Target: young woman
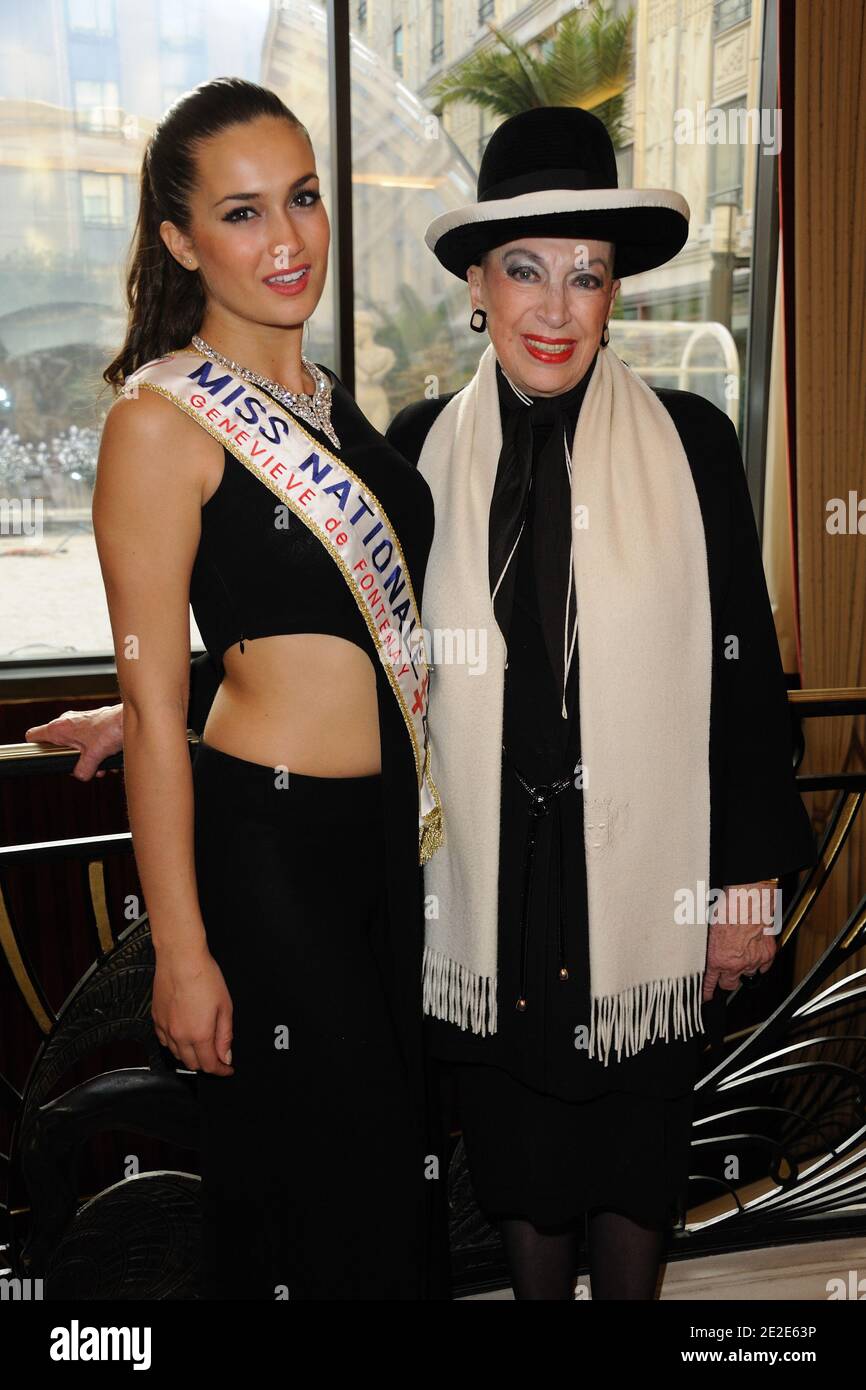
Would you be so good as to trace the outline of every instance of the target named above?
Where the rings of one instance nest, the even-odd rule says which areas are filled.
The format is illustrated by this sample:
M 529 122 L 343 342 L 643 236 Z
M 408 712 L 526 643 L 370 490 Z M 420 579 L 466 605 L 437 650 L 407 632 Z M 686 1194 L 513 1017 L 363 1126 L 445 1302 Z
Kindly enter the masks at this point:
M 145 152 L 126 342 L 104 375 L 121 393 L 105 420 L 93 504 L 96 539 L 108 599 L 124 712 L 123 740 L 129 817 L 155 952 L 153 1017 L 158 1039 L 197 1075 L 202 1121 L 204 1298 L 411 1299 L 425 1297 L 429 1162 L 421 1055 L 421 863 L 435 845 L 438 815 L 425 744 L 426 677 L 423 648 L 411 642 L 434 520 L 428 486 L 361 414 L 338 380 L 302 355 L 302 334 L 324 288 L 330 231 L 308 132 L 274 93 L 246 81 L 222 77 L 185 94 L 161 120 Z M 190 600 L 209 654 L 223 673 L 191 770 L 187 741 Z

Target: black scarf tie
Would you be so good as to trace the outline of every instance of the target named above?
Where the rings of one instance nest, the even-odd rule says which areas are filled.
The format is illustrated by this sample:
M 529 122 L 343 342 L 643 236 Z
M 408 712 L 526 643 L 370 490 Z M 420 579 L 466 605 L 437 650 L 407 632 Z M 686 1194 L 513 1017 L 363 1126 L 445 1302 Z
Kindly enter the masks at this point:
M 530 397 L 531 405 L 523 401 L 498 364 L 496 369 L 503 437 L 489 513 L 489 577 L 495 617 L 507 645 L 513 607 L 516 570 L 515 553 L 527 516 L 532 488 L 535 519 L 533 527 L 533 559 L 539 603 L 539 611 L 546 647 L 558 688 L 564 694 L 566 661 L 565 618 L 568 603 L 568 650 L 573 646 L 577 620 L 571 558 L 571 489 L 565 454 L 566 444 L 570 455 L 578 414 L 597 359 L 597 353 L 580 382 L 563 394 L 552 397 Z

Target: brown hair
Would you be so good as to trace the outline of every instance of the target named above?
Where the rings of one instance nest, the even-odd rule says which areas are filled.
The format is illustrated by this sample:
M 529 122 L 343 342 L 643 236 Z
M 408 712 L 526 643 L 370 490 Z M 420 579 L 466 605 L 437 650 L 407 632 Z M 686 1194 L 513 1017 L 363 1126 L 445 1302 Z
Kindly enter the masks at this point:
M 158 233 L 161 221 L 168 220 L 187 233 L 190 227 L 190 196 L 197 184 L 196 154 L 200 143 L 231 126 L 265 116 L 284 119 L 311 139 L 305 126 L 273 91 L 239 77 L 219 77 L 197 86 L 181 96 L 161 118 L 144 151 L 140 177 L 140 203 L 127 274 L 128 323 L 124 345 L 102 375 L 118 394 L 126 377 L 144 363 L 188 342 L 201 325 L 206 298 L 199 274 L 182 269 Z

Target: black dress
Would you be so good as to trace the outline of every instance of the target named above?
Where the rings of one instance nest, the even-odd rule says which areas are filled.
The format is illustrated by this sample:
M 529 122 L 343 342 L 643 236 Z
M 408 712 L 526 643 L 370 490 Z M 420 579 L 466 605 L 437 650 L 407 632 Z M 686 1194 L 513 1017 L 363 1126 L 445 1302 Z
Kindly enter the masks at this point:
M 523 1216 L 542 1226 L 565 1224 L 592 1207 L 616 1209 L 649 1224 L 662 1225 L 675 1210 L 687 1180 L 694 1093 L 704 1042 L 702 1036 L 650 1043 L 634 1056 L 604 1063 L 588 1057 L 582 1027 L 591 1019 L 585 856 L 574 848 L 584 844 L 584 801 L 579 779 L 580 737 L 576 640 L 565 689 L 563 654 L 569 547 L 570 494 L 562 432 L 571 451 L 576 420 L 594 362 L 581 382 L 566 395 L 522 404 L 497 367 L 504 440 L 509 434 L 509 412 L 529 410 L 532 423 L 532 483 L 517 551 L 504 692 L 499 878 L 498 1031 L 485 1037 L 432 1017 L 426 1021 L 429 1049 L 452 1068 L 470 1172 L 477 1197 L 489 1214 Z M 750 882 L 814 862 L 814 839 L 792 776 L 786 694 L 748 491 L 730 480 L 732 447 L 742 475 L 734 429 L 718 409 L 689 392 L 659 391 L 680 432 L 694 475 L 707 532 L 714 622 L 714 715 L 711 719 L 712 885 Z M 415 463 L 443 399 L 410 405 L 395 418 L 387 436 Z M 525 785 L 565 784 L 537 821 L 527 924 L 522 923 L 530 801 Z M 740 686 L 720 662 L 721 634 L 740 631 L 748 654 Z M 736 740 L 745 759 L 753 749 L 757 780 L 749 787 L 728 756 Z M 750 791 L 764 796 L 764 809 L 777 811 L 769 826 L 745 805 Z M 746 726 L 750 690 L 757 729 Z
M 292 1269 L 291 1298 L 430 1298 L 443 1293 L 444 1184 L 429 1180 L 434 1146 L 422 1027 L 423 880 L 418 859 L 418 794 L 411 740 L 373 639 L 335 563 L 299 521 L 279 533 L 274 526 L 274 496 L 227 450 L 222 482 L 203 513 L 202 540 L 191 581 L 191 600 L 209 651 L 192 662 L 188 724 L 201 735 L 222 674 L 226 647 L 283 632 L 329 632 L 353 639 L 368 653 L 376 677 L 382 766 L 380 777 L 335 779 L 290 776 L 289 791 L 273 795 L 273 770 L 200 744 L 195 764 L 198 887 L 209 941 L 229 984 L 236 1013 L 235 1051 L 246 1064 L 246 1082 L 235 1109 L 249 1120 L 234 1126 L 229 1093 L 240 1077 L 198 1077 L 209 1142 L 204 1152 L 216 1213 L 210 1225 L 225 1233 L 225 1250 L 208 1258 L 208 1297 L 260 1297 L 275 1257 L 249 1248 L 257 1215 L 266 1228 L 285 1207 L 286 1232 L 275 1242 L 278 1258 Z M 384 505 L 401 542 L 419 605 L 433 528 L 432 498 L 425 482 L 366 419 L 340 381 L 334 381 L 331 419 L 341 442 L 338 455 Z M 261 1018 L 291 1021 L 293 1085 L 280 1081 L 282 1058 L 274 1062 L 273 1035 L 254 1053 Z M 309 1260 L 296 1269 L 293 1231 L 308 1231 Z M 280 1137 L 256 1153 L 252 1136 L 266 1121 Z M 328 440 L 304 422 L 306 430 L 328 448 Z M 394 1034 L 400 1061 L 387 1041 Z

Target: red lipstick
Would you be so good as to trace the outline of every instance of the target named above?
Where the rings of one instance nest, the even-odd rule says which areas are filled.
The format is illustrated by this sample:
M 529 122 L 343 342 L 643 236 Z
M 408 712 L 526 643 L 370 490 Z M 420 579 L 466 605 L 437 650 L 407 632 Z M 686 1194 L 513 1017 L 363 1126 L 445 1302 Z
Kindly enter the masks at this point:
M 568 338 L 551 338 L 538 334 L 521 334 L 521 339 L 528 352 L 537 360 L 548 363 L 562 363 L 568 361 L 573 354 L 576 347 L 576 340 Z

